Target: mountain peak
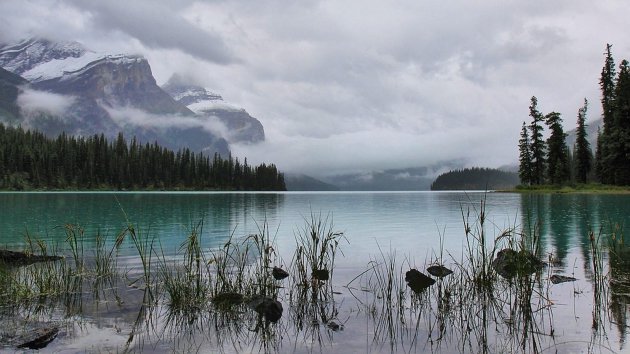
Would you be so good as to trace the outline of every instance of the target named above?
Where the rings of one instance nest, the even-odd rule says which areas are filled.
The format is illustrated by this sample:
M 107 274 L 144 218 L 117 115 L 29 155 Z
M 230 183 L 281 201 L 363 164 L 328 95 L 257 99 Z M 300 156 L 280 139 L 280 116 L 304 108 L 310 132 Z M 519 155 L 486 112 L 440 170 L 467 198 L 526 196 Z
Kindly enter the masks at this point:
M 83 45 L 75 41 L 60 41 L 56 42 L 43 38 L 31 38 L 22 41 L 16 44 L 5 45 L 0 47 L 0 66 L 16 74 L 21 75 L 39 65 L 56 60 L 62 60 L 70 58 L 78 58 L 83 56 L 89 52 Z
M 174 74 L 161 88 L 177 101 L 184 105 L 189 106 L 203 102 L 207 102 L 212 104 L 224 101 L 221 96 L 215 93 L 209 91 L 205 88 L 192 84 L 188 83 L 184 77 L 178 74 Z M 193 107 L 188 107 L 194 111 Z

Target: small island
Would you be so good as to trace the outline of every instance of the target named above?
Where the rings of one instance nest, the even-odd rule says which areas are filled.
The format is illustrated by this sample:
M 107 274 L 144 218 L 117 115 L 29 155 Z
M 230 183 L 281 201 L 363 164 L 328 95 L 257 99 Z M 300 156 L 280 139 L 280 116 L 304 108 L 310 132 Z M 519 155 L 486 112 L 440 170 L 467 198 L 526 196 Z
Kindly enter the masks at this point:
M 519 183 L 519 179 L 518 174 L 497 169 L 473 167 L 469 168 L 454 170 L 439 175 L 431 185 L 431 191 L 450 190 L 502 190 L 515 188 Z

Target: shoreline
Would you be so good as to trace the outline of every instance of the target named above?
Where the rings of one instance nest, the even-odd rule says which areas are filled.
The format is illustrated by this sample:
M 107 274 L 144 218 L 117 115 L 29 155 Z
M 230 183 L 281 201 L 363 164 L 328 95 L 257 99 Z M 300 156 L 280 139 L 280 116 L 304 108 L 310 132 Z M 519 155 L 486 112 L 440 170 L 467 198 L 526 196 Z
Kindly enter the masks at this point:
M 621 195 L 630 194 L 630 186 L 595 185 L 589 185 L 565 186 L 557 186 L 543 185 L 534 187 L 530 186 L 525 187 L 519 186 L 512 189 L 496 190 L 496 192 L 503 193 L 537 194 L 617 194 Z

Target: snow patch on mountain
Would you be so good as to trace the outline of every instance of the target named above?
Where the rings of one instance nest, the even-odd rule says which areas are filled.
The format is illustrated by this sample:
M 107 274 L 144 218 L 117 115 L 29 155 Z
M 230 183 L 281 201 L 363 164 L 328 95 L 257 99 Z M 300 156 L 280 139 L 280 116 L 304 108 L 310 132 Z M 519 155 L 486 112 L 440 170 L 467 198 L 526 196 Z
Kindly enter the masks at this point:
M 210 113 L 216 110 L 230 111 L 239 112 L 245 112 L 244 109 L 227 103 L 221 100 L 204 100 L 198 102 L 192 103 L 186 106 L 191 110 L 196 113 Z
M 84 46 L 77 42 L 72 41 L 52 42 L 48 40 L 39 38 L 35 38 L 22 41 L 14 45 L 8 45 L 0 47 L 0 66 L 16 74 L 21 75 L 37 66 L 50 61 L 69 58 L 78 58 L 89 52 Z

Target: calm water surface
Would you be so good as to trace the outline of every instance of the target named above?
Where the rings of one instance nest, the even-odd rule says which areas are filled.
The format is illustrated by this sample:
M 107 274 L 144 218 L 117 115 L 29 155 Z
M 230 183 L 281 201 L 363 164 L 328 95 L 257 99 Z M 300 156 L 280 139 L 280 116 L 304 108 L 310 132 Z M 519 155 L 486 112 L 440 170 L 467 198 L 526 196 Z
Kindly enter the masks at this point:
M 463 220 L 469 213 L 471 222 L 476 220 L 482 199 L 486 202 L 487 233 L 492 238 L 508 227 L 529 229 L 539 227 L 543 254 L 552 254 L 561 264 L 557 270 L 584 280 L 588 278 L 589 250 L 589 230 L 608 229 L 613 222 L 622 225 L 630 223 L 630 195 L 525 195 L 506 193 L 420 192 L 248 193 L 64 193 L 0 193 L 0 245 L 9 248 L 20 248 L 26 235 L 58 243 L 65 239 L 63 224 L 78 224 L 86 230 L 85 240 L 89 246 L 98 230 L 112 238 L 130 222 L 142 233 L 156 238 L 165 254 L 175 254 L 192 226 L 203 220 L 202 243 L 207 248 L 221 247 L 232 234 L 237 239 L 260 231 L 265 221 L 276 241 L 280 255 L 287 264 L 295 248 L 295 236 L 314 213 L 332 222 L 334 230 L 343 231 L 349 243 L 341 245 L 342 255 L 338 256 L 336 279 L 340 287 L 366 268 L 368 262 L 381 253 L 395 253 L 419 268 L 436 257 L 442 246 L 447 262 L 460 260 L 465 244 Z M 565 345 L 560 352 L 584 352 L 579 344 L 590 331 L 592 306 L 582 305 L 581 299 L 592 299 L 588 282 L 559 285 L 551 296 L 562 310 L 554 312 L 554 317 L 569 324 L 560 331 L 572 334 L 562 339 L 576 345 Z M 359 326 L 353 326 L 352 316 L 356 308 L 345 291 L 341 298 L 350 303 L 343 311 L 348 319 L 344 330 L 331 339 L 327 352 L 339 345 L 348 345 L 346 352 L 397 352 L 403 348 L 387 346 L 375 348 L 365 337 L 374 330 L 359 320 Z M 610 348 L 613 353 L 627 350 L 624 341 L 627 325 L 610 326 L 606 344 L 596 348 Z M 90 323 L 72 344 L 81 348 L 81 341 L 93 341 L 94 331 L 89 330 Z M 423 344 L 403 350 L 412 352 L 441 351 Z M 320 352 L 308 347 L 283 348 L 280 352 Z M 130 255 L 130 265 L 134 263 L 132 246 L 127 243 L 123 251 Z M 447 347 L 444 352 L 458 352 L 457 348 Z M 627 314 L 625 301 L 620 313 Z M 115 342 L 116 334 L 107 340 Z
M 295 235 L 313 213 L 331 221 L 335 230 L 344 232 L 351 247 L 344 247 L 350 262 L 357 260 L 361 265 L 365 258 L 381 249 L 395 249 L 421 261 L 440 248 L 440 235 L 442 235 L 445 249 L 457 253 L 464 244 L 462 215 L 470 212 L 471 220 L 479 209 L 481 201 L 485 199 L 490 236 L 508 227 L 528 227 L 537 223 L 541 228 L 544 250 L 562 257 L 587 245 L 589 229 L 598 231 L 601 226 L 613 222 L 622 224 L 630 219 L 630 195 L 524 195 L 507 193 L 451 192 L 421 192 L 373 193 L 358 192 L 316 193 L 65 193 L 0 193 L 0 243 L 9 246 L 23 243 L 25 234 L 44 239 L 61 241 L 65 238 L 63 224 L 76 224 L 85 228 L 88 242 L 96 231 L 109 235 L 116 235 L 129 222 L 143 233 L 159 240 L 166 252 L 175 252 L 193 225 L 203 220 L 203 241 L 206 247 L 221 246 L 230 236 L 242 237 L 259 232 L 265 220 L 283 253 L 291 254 L 295 245 Z

